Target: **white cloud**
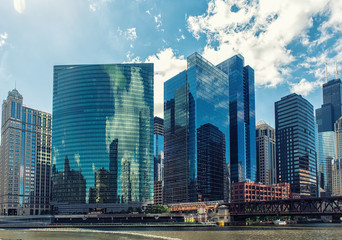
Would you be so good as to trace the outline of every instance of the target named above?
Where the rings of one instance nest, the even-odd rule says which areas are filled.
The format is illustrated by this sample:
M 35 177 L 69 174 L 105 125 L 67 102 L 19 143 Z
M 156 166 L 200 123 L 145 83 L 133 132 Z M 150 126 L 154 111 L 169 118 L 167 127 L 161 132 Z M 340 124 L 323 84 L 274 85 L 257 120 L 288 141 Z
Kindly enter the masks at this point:
M 128 28 L 125 33 L 126 39 L 129 40 L 133 41 L 136 40 L 137 37 L 136 28 Z
M 94 12 L 98 10 L 103 7 L 103 6 L 109 2 L 113 1 L 111 0 L 88 0 L 89 4 L 89 10 L 90 12 Z
M 179 42 L 180 40 L 184 40 L 185 38 L 186 37 L 182 34 L 179 38 L 175 39 Z
M 20 14 L 25 10 L 26 6 L 26 0 L 13 0 L 15 10 Z
M 0 46 L 1 48 L 4 44 L 5 46 L 6 40 L 8 37 L 8 35 L 5 31 L 4 33 L 0 33 Z
M 118 27 L 117 31 L 120 36 L 122 36 L 122 35 L 128 40 L 132 41 L 136 40 L 137 37 L 136 28 L 130 28 L 126 29 L 126 31 L 121 30 L 121 29 L 122 28 Z
M 154 102 L 155 110 L 154 115 L 156 116 L 163 117 L 163 112 L 164 82 L 166 81 L 180 72 L 186 69 L 186 60 L 183 55 L 178 57 L 175 54 L 174 50 L 171 48 L 167 48 L 154 55 L 148 57 L 144 62 L 154 63 Z
M 320 80 L 312 82 L 308 81 L 307 80 L 303 78 L 299 83 L 290 83 L 291 89 L 290 87 L 290 91 L 293 93 L 296 93 L 301 95 L 306 96 L 311 92 L 322 85 L 323 83 L 324 82 Z
M 161 26 L 162 28 L 161 14 L 159 13 L 158 15 L 154 16 L 154 22 L 155 20 L 157 30 L 162 31 L 164 31 L 163 27 L 162 29 Z
M 302 36 L 302 45 L 309 45 L 309 41 L 304 33 L 313 25 L 312 17 L 322 12 L 328 7 L 331 11 L 329 23 L 335 25 L 342 22 L 342 18 L 338 14 L 341 8 L 333 9 L 335 5 L 340 6 L 342 1 L 332 0 L 333 1 L 323 0 L 319 1 L 311 0 L 304 0 L 298 1 L 290 0 L 286 1 L 262 0 L 258 1 L 238 0 L 211 0 L 208 4 L 208 8 L 206 13 L 198 16 L 189 16 L 187 20 L 189 30 L 197 40 L 204 34 L 207 40 L 207 45 L 204 47 L 203 56 L 213 63 L 216 64 L 230 57 L 235 54 L 240 53 L 245 57 L 245 63 L 252 66 L 255 70 L 255 76 L 256 84 L 273 87 L 284 81 L 292 70 L 288 67 L 295 59 L 292 52 L 286 48 L 292 41 Z M 316 44 L 320 44 L 331 37 L 322 31 L 322 35 Z

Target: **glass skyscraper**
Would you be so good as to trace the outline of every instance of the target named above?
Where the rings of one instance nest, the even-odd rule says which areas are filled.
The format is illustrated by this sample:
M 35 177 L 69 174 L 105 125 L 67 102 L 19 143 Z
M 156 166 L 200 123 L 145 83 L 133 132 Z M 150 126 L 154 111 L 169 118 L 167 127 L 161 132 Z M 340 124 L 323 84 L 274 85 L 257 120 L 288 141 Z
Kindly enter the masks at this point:
M 52 172 L 52 200 L 56 203 L 82 204 L 89 203 L 122 203 L 148 200 L 152 199 L 153 191 L 153 64 L 106 64 L 104 65 L 74 65 L 54 66 L 53 105 L 53 122 L 52 159 L 53 163 Z
M 287 182 L 291 184 L 291 192 L 299 193 L 301 197 L 316 197 L 317 191 L 316 172 L 317 166 L 315 144 L 315 128 L 313 105 L 301 96 L 294 93 L 281 98 L 281 100 L 275 103 L 276 145 L 276 150 L 278 169 L 278 182 Z
M 156 205 L 162 205 L 163 203 L 163 199 L 164 177 L 164 120 L 158 117 L 154 117 L 154 194 L 153 198 L 155 206 Z
M 1 138 L 2 147 L 0 158 L 0 199 L 1 215 L 38 215 L 47 213 L 50 209 L 50 189 L 51 140 L 52 118 L 51 114 L 27 107 L 23 105 L 23 96 L 15 89 L 9 92 L 7 99 L 3 101 L 2 108 L 2 115 Z
M 229 157 L 229 87 L 228 76 L 197 53 L 195 53 L 187 58 L 187 69 L 170 79 L 164 83 L 164 125 L 165 157 L 164 176 L 165 184 L 164 191 L 165 203 L 192 202 L 203 200 L 227 200 L 229 191 L 229 173 L 228 169 Z
M 247 180 L 256 181 L 256 154 L 255 121 L 255 100 L 254 77 L 254 70 L 249 66 L 244 66 L 244 59 L 242 55 L 238 54 L 224 61 L 216 66 L 229 76 L 229 99 L 230 133 L 230 155 L 231 177 L 231 182 L 239 182 Z
M 326 131 L 322 132 L 318 132 L 317 136 L 318 140 L 318 151 L 317 155 L 318 161 L 318 180 L 319 192 L 320 196 L 331 196 L 332 192 L 332 164 L 335 158 L 335 135 L 334 131 Z
M 342 196 L 342 117 L 340 117 L 336 122 L 334 125 L 335 139 L 335 147 L 336 145 L 335 151 L 336 149 L 335 155 L 335 159 L 333 160 L 332 169 L 332 195 L 335 196 Z
M 320 193 L 321 196 L 330 196 L 332 193 L 332 163 L 334 159 L 335 151 L 335 142 L 334 123 L 341 117 L 342 101 L 342 85 L 340 79 L 335 79 L 323 84 L 323 103 L 321 108 L 316 109 L 316 119 L 318 134 L 318 181 Z

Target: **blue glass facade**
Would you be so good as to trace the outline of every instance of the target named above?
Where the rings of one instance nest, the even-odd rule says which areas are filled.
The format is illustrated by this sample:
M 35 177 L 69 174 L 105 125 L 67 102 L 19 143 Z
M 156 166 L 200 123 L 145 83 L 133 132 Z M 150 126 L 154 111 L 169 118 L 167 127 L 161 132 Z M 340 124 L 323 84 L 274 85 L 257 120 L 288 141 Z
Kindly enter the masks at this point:
M 291 184 L 291 192 L 300 193 L 300 197 L 316 197 L 317 191 L 316 173 L 317 167 L 316 156 L 315 133 L 314 113 L 312 104 L 301 96 L 294 93 L 284 97 L 279 101 L 275 103 L 276 143 L 276 150 L 278 169 L 278 182 L 287 182 Z
M 340 79 L 335 79 L 323 84 L 323 103 L 321 108 L 316 109 L 316 120 L 318 132 L 318 183 L 321 196 L 331 196 L 332 192 L 332 162 L 334 158 L 335 152 L 335 144 L 334 127 L 334 123 L 338 120 L 342 113 L 342 85 Z
M 164 120 L 158 117 L 154 117 L 154 181 L 162 181 L 163 179 L 164 158 Z
M 255 112 L 255 100 L 254 77 L 254 70 L 249 66 L 244 66 L 244 58 L 240 55 L 235 55 L 216 66 L 229 76 L 229 99 L 230 133 L 230 155 L 231 177 L 231 182 L 239 182 L 247 180 L 256 181 L 256 170 L 257 172 L 256 161 Z
M 104 65 L 80 65 L 54 66 L 53 115 L 52 165 L 52 201 L 78 204 L 89 203 L 113 203 L 137 201 L 152 199 L 153 193 L 153 64 L 108 64 Z
M 229 190 L 228 172 L 229 156 L 229 89 L 228 76 L 210 63 L 198 54 L 196 52 L 187 58 L 187 70 L 180 73 L 164 83 L 164 118 L 165 162 L 164 170 L 165 172 L 165 186 L 164 194 L 166 203 L 185 202 L 190 202 L 202 200 L 222 200 L 224 197 L 227 201 Z M 205 173 L 209 179 L 216 180 L 211 182 L 202 181 Z M 204 152 L 209 150 L 209 154 Z
M 318 181 L 320 193 L 321 196 L 331 196 L 332 192 L 332 164 L 335 157 L 335 131 L 326 131 L 324 132 L 320 132 L 317 134 L 318 140 Z

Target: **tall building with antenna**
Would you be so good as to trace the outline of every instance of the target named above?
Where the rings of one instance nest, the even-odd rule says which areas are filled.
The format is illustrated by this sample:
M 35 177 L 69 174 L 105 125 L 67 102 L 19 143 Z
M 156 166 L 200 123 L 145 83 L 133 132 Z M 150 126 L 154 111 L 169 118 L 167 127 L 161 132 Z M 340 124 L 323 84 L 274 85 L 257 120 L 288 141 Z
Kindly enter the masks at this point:
M 37 215 L 47 213 L 50 208 L 50 180 L 51 146 L 52 114 L 23 106 L 23 97 L 15 88 L 8 93 L 8 97 L 3 101 L 2 108 L 1 140 L 2 146 L 0 158 L 0 203 L 1 215 Z
M 318 181 L 319 191 L 321 196 L 330 196 L 332 192 L 332 165 L 334 158 L 336 149 L 335 148 L 335 140 L 334 125 L 337 120 L 342 116 L 342 84 L 339 78 L 336 63 L 336 79 L 328 81 L 327 72 L 327 64 L 326 67 L 326 83 L 323 84 L 323 103 L 320 108 L 316 109 L 316 121 L 318 133 L 317 135 L 318 139 Z

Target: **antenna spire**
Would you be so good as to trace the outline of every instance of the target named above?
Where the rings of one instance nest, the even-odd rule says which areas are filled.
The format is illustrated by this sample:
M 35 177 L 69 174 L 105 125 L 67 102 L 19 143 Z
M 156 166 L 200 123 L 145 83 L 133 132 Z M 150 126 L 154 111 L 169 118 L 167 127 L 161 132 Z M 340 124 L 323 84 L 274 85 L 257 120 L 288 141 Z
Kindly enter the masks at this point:
M 327 63 L 325 63 L 325 73 L 326 77 L 325 75 L 326 81 L 327 82 L 328 82 L 327 71 Z
M 16 78 L 15 80 L 15 90 L 16 88 Z
M 339 75 L 337 67 L 337 61 L 335 57 L 335 61 L 336 73 L 336 79 L 339 79 Z

